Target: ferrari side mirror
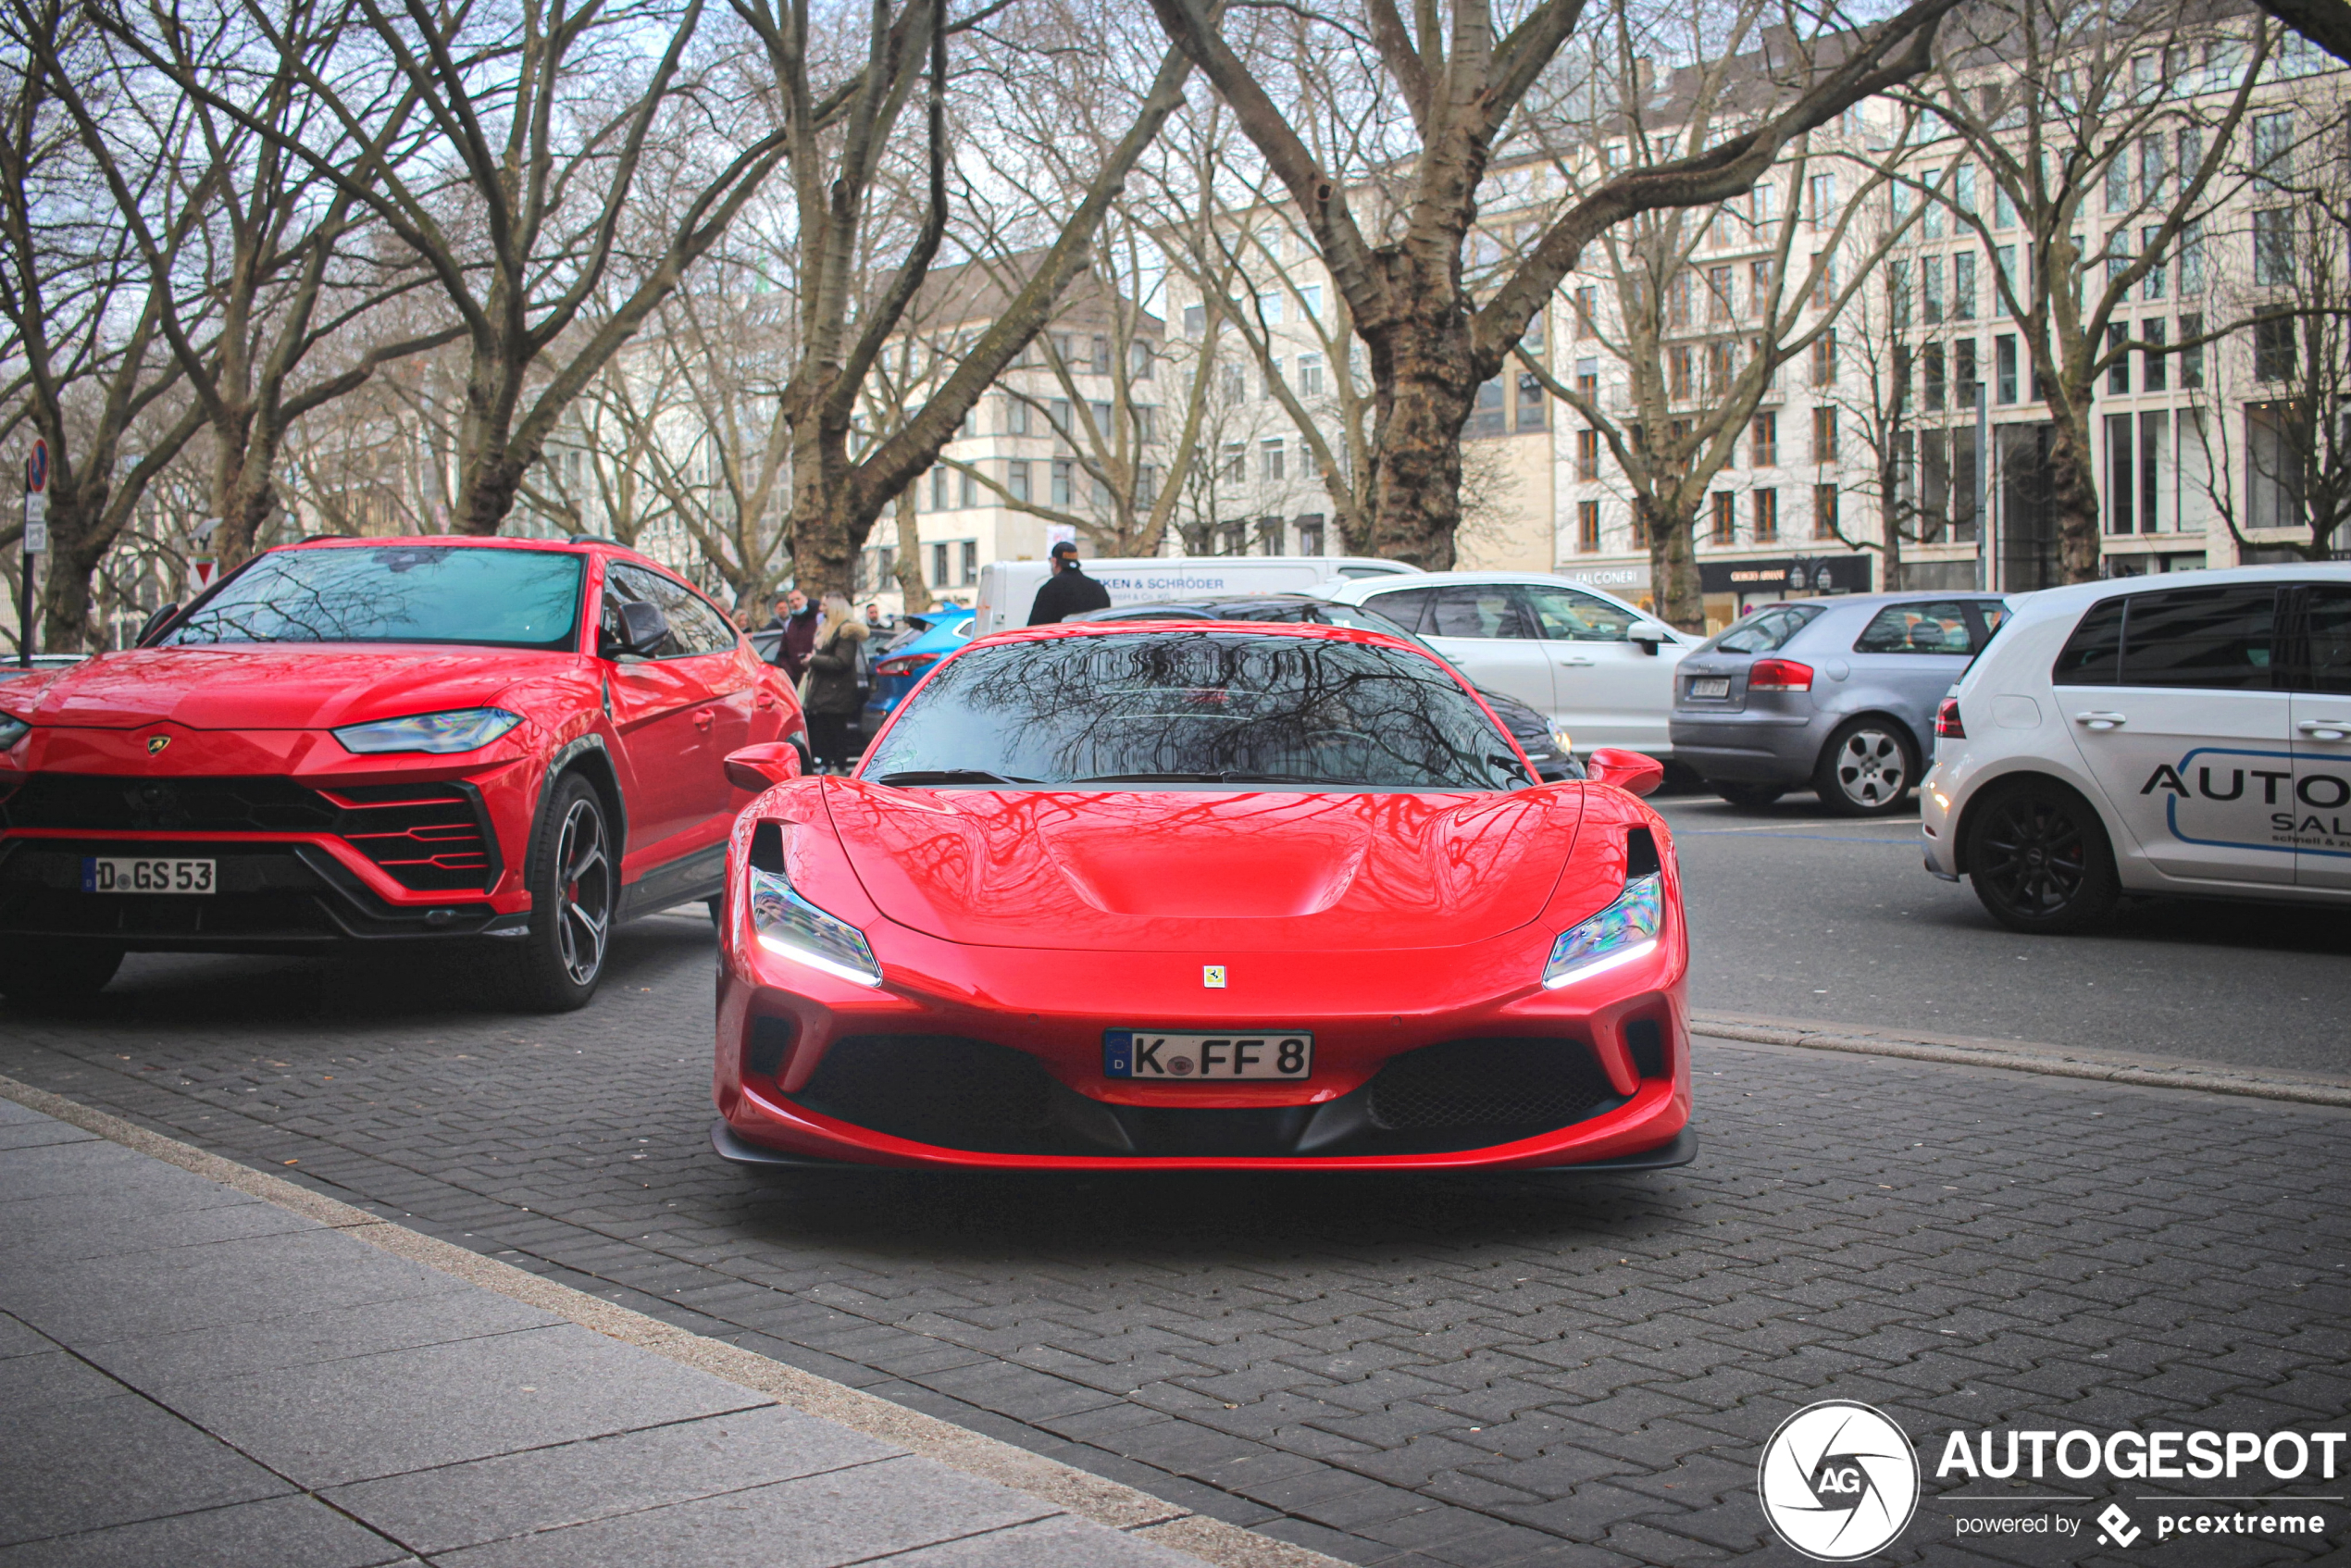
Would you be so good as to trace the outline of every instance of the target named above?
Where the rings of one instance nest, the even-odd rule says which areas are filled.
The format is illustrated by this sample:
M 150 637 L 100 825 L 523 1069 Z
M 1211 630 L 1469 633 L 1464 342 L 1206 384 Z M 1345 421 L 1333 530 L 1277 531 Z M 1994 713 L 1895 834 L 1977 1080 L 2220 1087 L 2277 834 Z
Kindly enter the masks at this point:
M 1664 775 L 1663 765 L 1656 759 L 1640 753 L 1616 748 L 1598 748 L 1586 760 L 1586 781 L 1615 786 L 1637 796 L 1647 796 L 1661 784 Z
M 796 740 L 757 743 L 736 750 L 725 758 L 725 772 L 731 786 L 756 794 L 777 785 L 802 777 L 805 771 L 801 745 Z

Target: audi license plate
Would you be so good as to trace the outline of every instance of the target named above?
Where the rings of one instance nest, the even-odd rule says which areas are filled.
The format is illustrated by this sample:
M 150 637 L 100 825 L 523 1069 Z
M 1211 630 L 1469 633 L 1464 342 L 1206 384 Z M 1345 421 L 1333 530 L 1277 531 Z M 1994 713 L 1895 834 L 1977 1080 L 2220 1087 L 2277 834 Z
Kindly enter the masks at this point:
M 210 859 L 163 858 L 85 857 L 82 862 L 81 887 L 84 892 L 139 894 L 209 894 L 216 891 L 216 862 Z
M 1211 1081 L 1304 1079 L 1312 1075 L 1312 1035 L 1303 1031 L 1190 1032 L 1111 1030 L 1104 1033 L 1104 1073 L 1109 1077 L 1159 1081 Z
M 1729 693 L 1729 678 L 1693 678 L 1690 682 L 1689 694 L 1693 699 L 1725 699 Z

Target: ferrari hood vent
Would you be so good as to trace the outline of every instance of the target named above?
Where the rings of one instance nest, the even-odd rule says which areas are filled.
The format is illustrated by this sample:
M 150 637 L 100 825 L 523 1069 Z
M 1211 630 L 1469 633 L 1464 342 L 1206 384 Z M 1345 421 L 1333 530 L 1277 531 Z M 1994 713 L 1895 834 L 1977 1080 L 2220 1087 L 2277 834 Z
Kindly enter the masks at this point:
M 1574 847 L 1582 805 L 1580 790 L 1478 794 L 1205 792 L 1184 790 L 1030 792 L 890 788 L 850 780 L 827 791 L 835 826 L 864 888 L 889 919 L 947 940 L 981 945 L 1160 952 L 1213 944 L 1225 952 L 1448 948 L 1486 939 L 1530 922 L 1543 911 Z

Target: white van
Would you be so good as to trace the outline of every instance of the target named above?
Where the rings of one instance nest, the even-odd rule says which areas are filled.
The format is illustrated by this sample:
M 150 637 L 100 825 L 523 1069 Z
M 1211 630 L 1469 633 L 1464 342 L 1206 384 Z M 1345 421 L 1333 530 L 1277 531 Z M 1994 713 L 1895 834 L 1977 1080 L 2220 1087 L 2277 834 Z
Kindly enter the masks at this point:
M 1081 558 L 1081 569 L 1108 591 L 1113 606 L 1204 595 L 1311 591 L 1324 583 L 1351 579 L 1419 574 L 1420 569 L 1403 562 L 1364 557 L 1231 557 Z M 1026 625 L 1037 593 L 1052 568 L 1047 559 L 992 562 L 981 568 L 973 636 Z

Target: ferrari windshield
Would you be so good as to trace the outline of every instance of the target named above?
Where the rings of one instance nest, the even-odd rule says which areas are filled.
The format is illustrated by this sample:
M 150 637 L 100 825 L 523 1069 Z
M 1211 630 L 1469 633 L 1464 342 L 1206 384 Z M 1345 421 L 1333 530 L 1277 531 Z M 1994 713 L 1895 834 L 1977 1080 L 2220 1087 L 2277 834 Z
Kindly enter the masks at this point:
M 1507 738 L 1441 666 L 1413 653 L 1345 641 L 1211 630 L 1150 630 L 976 647 L 942 665 L 868 754 L 859 777 L 886 783 L 1124 787 L 1242 784 L 1253 788 L 1490 790 L 1524 787 L 1533 781 Z
M 576 645 L 584 556 L 568 551 L 402 544 L 279 551 L 261 556 L 195 607 L 161 641 L 166 647 L 224 643 L 388 642 L 489 645 L 562 651 Z

